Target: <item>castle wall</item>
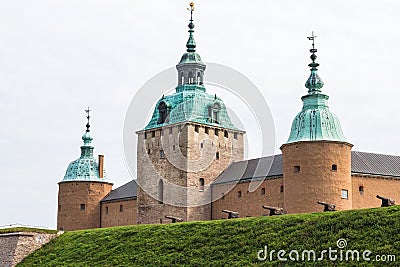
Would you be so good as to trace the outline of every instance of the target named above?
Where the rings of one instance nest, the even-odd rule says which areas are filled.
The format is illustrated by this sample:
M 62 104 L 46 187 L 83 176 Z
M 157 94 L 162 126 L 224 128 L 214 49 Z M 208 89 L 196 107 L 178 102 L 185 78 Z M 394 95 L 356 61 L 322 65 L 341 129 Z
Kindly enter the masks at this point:
M 197 124 L 184 123 L 138 133 L 138 223 L 156 223 L 165 222 L 165 216 L 170 215 L 180 217 L 185 221 L 202 220 L 211 220 L 211 191 L 209 184 L 234 160 L 243 159 L 243 133 L 239 131 L 235 134 L 231 131 L 208 126 Z M 159 201 L 159 182 L 163 177 L 163 201 Z M 204 186 L 200 184 L 201 178 L 204 182 Z
M 283 159 L 284 189 L 284 207 L 287 213 L 309 213 L 322 211 L 323 207 L 316 202 L 320 201 L 335 204 L 337 210 L 343 210 L 352 209 L 352 195 L 351 168 L 351 151 L 352 145 L 347 143 L 330 141 L 312 141 L 308 142 L 300 142 L 282 145 Z M 342 190 L 347 190 L 347 198 L 342 197 Z M 332 168 L 335 164 L 336 169 Z
M 57 229 L 62 230 L 77 230 L 95 228 L 100 228 L 100 202 L 112 189 L 112 184 L 108 183 L 94 182 L 70 181 L 72 182 L 63 182 L 59 183 L 58 204 Z
M 137 199 L 129 199 L 125 200 L 104 202 L 101 203 L 101 228 L 108 227 L 121 226 L 128 225 L 132 225 L 136 224 L 137 220 Z
M 390 177 L 386 177 L 363 175 L 353 175 L 352 180 L 353 208 L 355 209 L 380 207 L 381 203 L 380 199 L 376 198 L 376 195 L 380 195 L 384 197 L 390 198 L 395 200 L 398 205 L 400 202 L 400 180 L 395 178 Z
M 31 232 L 16 232 L 10 233 L 0 234 L 0 267 L 11 267 L 15 266 L 20 262 L 27 256 L 42 246 L 47 243 L 52 239 L 58 235 L 56 234 L 39 233 Z
M 213 199 L 215 200 L 212 204 L 212 219 L 226 219 L 229 215 L 221 211 L 224 209 L 239 212 L 239 218 L 262 216 L 269 213 L 269 211 L 261 207 L 264 205 L 278 207 L 283 207 L 284 197 L 284 193 L 280 191 L 283 184 L 283 177 L 277 177 L 273 179 L 266 179 L 259 185 L 255 191 L 249 193 L 249 182 L 239 183 L 235 185 L 233 184 L 221 184 L 213 186 Z

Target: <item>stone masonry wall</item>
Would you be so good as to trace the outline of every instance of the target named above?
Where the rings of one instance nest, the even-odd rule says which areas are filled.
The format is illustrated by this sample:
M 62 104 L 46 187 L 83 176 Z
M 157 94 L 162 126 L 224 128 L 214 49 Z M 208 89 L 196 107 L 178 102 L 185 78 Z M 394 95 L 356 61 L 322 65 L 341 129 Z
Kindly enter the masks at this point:
M 33 232 L 18 232 L 12 233 L 0 234 L 0 267 L 11 267 L 16 266 L 20 262 L 27 256 L 57 236 L 58 234 L 37 233 Z

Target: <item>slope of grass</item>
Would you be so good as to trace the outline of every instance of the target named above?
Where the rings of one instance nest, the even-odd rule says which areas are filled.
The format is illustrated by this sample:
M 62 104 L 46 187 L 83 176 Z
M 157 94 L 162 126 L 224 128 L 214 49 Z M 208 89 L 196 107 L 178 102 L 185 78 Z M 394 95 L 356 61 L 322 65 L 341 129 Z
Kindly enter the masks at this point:
M 301 215 L 292 215 L 213 221 L 182 223 L 163 225 L 144 225 L 66 232 L 26 258 L 19 266 L 207 266 L 245 266 L 264 265 L 281 266 L 285 265 L 298 266 L 395 266 L 400 262 L 399 254 L 400 246 L 400 206 L 382 208 Z M 284 250 L 288 252 L 297 249 L 300 253 L 304 250 L 316 250 L 318 259 L 321 251 L 329 248 L 338 249 L 336 243 L 339 238 L 344 238 L 347 242 L 347 249 L 363 251 L 368 250 L 373 251 L 369 258 L 374 259 L 375 255 L 395 255 L 397 263 L 356 261 L 329 261 L 327 255 L 322 262 L 305 261 L 279 262 L 275 251 L 274 261 L 261 261 L 257 259 L 257 252 L 267 244 L 269 250 Z
M 22 232 L 26 232 L 43 233 L 51 233 L 49 234 L 57 233 L 57 230 L 42 229 L 38 228 L 20 227 L 14 227 L 12 228 L 6 228 L 0 229 L 0 234 L 9 233 Z

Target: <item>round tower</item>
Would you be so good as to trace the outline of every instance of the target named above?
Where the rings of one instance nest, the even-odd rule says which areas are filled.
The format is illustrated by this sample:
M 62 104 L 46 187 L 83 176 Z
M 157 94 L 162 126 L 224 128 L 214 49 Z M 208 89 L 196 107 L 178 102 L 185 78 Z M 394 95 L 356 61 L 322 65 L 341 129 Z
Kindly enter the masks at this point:
M 351 160 L 351 149 L 353 145 L 347 142 L 342 132 L 339 120 L 329 109 L 327 101 L 330 97 L 320 92 L 324 84 L 317 72 L 319 64 L 315 62 L 317 49 L 314 48 L 314 35 L 308 39 L 313 41 L 311 52 L 311 74 L 305 85 L 308 90 L 308 94 L 302 97 L 303 105 L 302 111 L 297 115 L 293 122 L 289 139 L 281 147 L 283 158 L 284 192 L 284 208 L 287 213 L 300 213 L 321 212 L 325 208 L 317 202 L 324 202 L 335 205 L 337 210 L 346 210 L 352 208 Z
M 86 110 L 88 122 L 86 131 L 82 137 L 84 143 L 81 147 L 81 157 L 70 163 L 63 179 L 59 184 L 58 201 L 57 229 L 62 230 L 79 230 L 83 229 L 96 228 L 100 227 L 100 202 L 112 189 L 112 184 L 106 179 L 103 166 L 104 162 L 104 157 L 100 154 L 98 163 L 93 156 L 93 152 L 94 148 L 91 143 L 93 139 L 90 133 L 89 115 L 90 109 Z

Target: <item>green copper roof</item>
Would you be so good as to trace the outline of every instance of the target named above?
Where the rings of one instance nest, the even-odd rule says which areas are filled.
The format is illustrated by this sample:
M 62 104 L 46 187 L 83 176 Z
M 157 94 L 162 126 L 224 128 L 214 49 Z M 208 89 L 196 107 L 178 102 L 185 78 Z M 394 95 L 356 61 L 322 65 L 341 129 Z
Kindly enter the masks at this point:
M 76 160 L 70 163 L 63 179 L 61 182 L 78 181 L 85 181 L 106 182 L 110 182 L 106 178 L 105 171 L 103 174 L 104 178 L 100 178 L 99 175 L 98 164 L 97 160 L 93 156 L 93 152 L 94 148 L 91 144 L 93 139 L 90 133 L 89 127 L 90 126 L 88 122 L 86 131 L 82 137 L 84 144 L 81 148 L 81 156 Z M 88 117 L 89 120 L 89 114 Z
M 202 61 L 200 55 L 196 52 L 196 44 L 194 40 L 194 26 L 192 17 L 193 11 L 193 5 L 191 2 L 191 17 L 189 25 L 189 38 L 186 44 L 186 50 L 177 66 L 178 74 L 178 84 L 175 94 L 163 96 L 158 100 L 151 119 L 145 128 L 146 130 L 172 124 L 186 122 L 195 122 L 212 126 L 225 128 L 229 129 L 240 130 L 233 125 L 230 119 L 223 101 L 217 96 L 206 93 L 206 89 L 203 82 L 203 76 L 206 66 Z
M 311 73 L 305 85 L 308 90 L 308 94 L 302 97 L 303 105 L 302 111 L 297 115 L 292 124 L 291 132 L 287 143 L 290 143 L 302 141 L 314 141 L 321 140 L 338 141 L 347 142 L 342 132 L 339 120 L 329 109 L 327 101 L 330 97 L 320 92 L 324 84 L 322 80 L 318 75 L 317 72 L 319 64 L 315 62 L 316 56 L 315 54 L 316 50 L 313 46 L 311 58 L 313 62 L 308 65 L 311 67 Z

